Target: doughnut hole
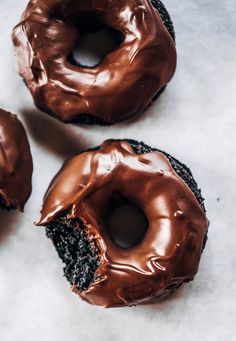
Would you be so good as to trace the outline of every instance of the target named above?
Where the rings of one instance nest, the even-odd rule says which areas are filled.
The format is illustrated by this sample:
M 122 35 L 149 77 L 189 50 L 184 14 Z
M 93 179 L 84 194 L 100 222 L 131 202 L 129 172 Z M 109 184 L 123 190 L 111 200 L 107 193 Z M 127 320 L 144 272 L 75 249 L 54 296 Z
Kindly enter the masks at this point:
M 76 15 L 70 11 L 67 16 L 56 8 L 50 15 L 51 19 L 63 22 L 65 25 L 72 26 L 78 31 L 78 39 L 72 51 L 68 56 L 68 61 L 73 65 L 86 68 L 91 68 L 99 65 L 106 55 L 117 49 L 121 45 L 125 38 L 123 33 L 111 27 L 107 26 L 102 17 L 102 16 L 92 12 L 82 12 Z
M 77 45 L 69 57 L 69 60 L 73 65 L 86 67 L 89 68 L 94 67 L 100 64 L 100 62 L 104 59 L 106 55 L 115 50 L 120 44 L 117 43 L 118 37 L 119 32 L 115 30 L 106 28 L 100 28 L 96 33 L 90 32 L 83 34 L 79 40 Z
M 88 15 L 81 18 L 76 25 L 76 27 L 79 33 L 79 38 L 76 45 L 71 53 L 68 58 L 70 63 L 76 66 L 78 66 L 90 68 L 95 67 L 100 64 L 105 57 L 110 53 L 114 51 L 121 45 L 124 40 L 124 36 L 123 33 L 113 28 L 109 27 L 101 20 L 97 16 L 93 15 Z
M 119 193 L 114 193 L 111 198 L 111 201 L 109 207 L 106 224 L 109 237 L 117 247 L 124 249 L 129 249 L 134 247 L 138 245 L 143 239 L 145 235 L 148 228 L 148 222 L 146 217 L 143 211 L 133 203 L 129 201 Z

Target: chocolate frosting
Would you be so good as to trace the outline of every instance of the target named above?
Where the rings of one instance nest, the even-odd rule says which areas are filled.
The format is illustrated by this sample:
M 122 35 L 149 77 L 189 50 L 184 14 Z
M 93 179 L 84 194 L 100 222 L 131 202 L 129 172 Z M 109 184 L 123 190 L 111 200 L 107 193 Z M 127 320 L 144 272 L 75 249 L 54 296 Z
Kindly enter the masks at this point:
M 91 114 L 107 122 L 113 123 L 127 119 L 133 115 L 141 113 L 145 110 L 156 93 L 170 81 L 175 71 L 176 65 L 176 49 L 172 38 L 168 32 L 158 12 L 152 5 L 150 0 L 43 0 L 31 0 L 22 17 L 22 21 L 13 29 L 13 41 L 17 58 L 19 72 L 26 82 L 33 96 L 35 103 L 39 108 L 65 122 L 75 121 L 81 114 Z M 107 55 L 98 66 L 88 68 L 71 64 L 68 58 L 78 43 L 84 20 L 93 20 L 88 15 L 94 15 L 103 24 L 123 33 L 125 39 L 118 48 Z
M 25 204 L 31 193 L 31 182 L 33 166 L 29 143 L 23 126 L 16 116 L 10 113 L 0 109 L 0 196 L 6 208 L 16 208 L 23 210 Z
M 125 141 L 106 141 L 101 146 L 99 150 L 87 151 L 67 161 L 52 182 L 46 194 L 41 213 L 41 219 L 38 225 L 46 225 L 51 222 L 64 211 L 70 212 L 69 218 L 81 218 L 89 235 L 97 244 L 101 252 L 101 258 L 95 281 L 85 290 L 81 291 L 75 285 L 71 288 L 89 303 L 109 307 L 113 307 L 151 303 L 185 282 L 192 280 L 197 273 L 204 239 L 208 226 L 208 221 L 204 212 L 189 187 L 176 173 L 165 155 L 157 151 L 141 155 L 136 155 L 129 143 Z M 118 192 L 143 210 L 148 222 L 148 229 L 141 243 L 130 249 L 123 249 L 116 246 L 110 238 L 106 225 L 106 218 L 111 197 L 114 192 Z

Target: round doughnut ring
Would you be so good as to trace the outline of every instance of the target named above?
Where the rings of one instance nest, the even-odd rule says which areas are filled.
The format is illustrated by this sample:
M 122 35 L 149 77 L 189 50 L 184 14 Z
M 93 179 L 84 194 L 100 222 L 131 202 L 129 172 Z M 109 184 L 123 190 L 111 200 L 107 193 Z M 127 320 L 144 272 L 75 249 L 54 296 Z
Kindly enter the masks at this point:
M 73 291 L 79 294 L 81 298 L 92 304 L 110 307 L 151 303 L 173 291 L 183 283 L 192 280 L 197 273 L 202 250 L 205 242 L 208 224 L 200 191 L 188 168 L 167 154 L 134 141 L 114 141 L 110 140 L 103 143 L 98 149 L 84 152 L 67 161 L 55 178 L 48 189 L 43 206 L 41 219 L 39 225 L 46 226 L 47 234 L 53 241 L 60 257 L 65 264 L 64 273 L 72 285 Z M 107 219 L 110 205 L 115 203 L 118 194 L 137 206 L 145 215 L 148 222 L 148 227 L 142 240 L 134 247 L 125 249 L 116 245 L 108 232 Z
M 23 15 L 22 20 L 13 30 L 13 40 L 17 57 L 19 72 L 30 90 L 36 105 L 42 110 L 64 122 L 76 122 L 110 124 L 128 119 L 132 116 L 143 112 L 151 102 L 156 95 L 171 79 L 176 69 L 176 53 L 173 27 L 169 16 L 161 2 L 156 0 L 61 0 L 31 0 Z M 92 67 L 85 67 L 75 62 L 73 52 L 83 34 L 90 31 L 96 31 L 101 28 L 111 29 L 114 33 L 118 45 L 116 49 L 109 53 L 99 64 Z

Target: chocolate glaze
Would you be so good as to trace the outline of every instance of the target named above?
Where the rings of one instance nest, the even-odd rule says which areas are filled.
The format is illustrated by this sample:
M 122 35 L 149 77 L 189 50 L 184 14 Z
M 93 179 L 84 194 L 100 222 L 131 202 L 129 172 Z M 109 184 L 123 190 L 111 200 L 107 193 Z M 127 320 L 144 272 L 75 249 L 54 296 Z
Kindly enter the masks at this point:
M 51 184 L 46 194 L 38 225 L 48 225 L 60 216 L 62 212 L 67 212 L 67 219 L 72 219 L 80 218 L 91 240 L 95 240 L 100 250 L 100 261 L 95 280 L 86 290 L 80 290 L 75 284 L 72 288 L 81 298 L 90 303 L 107 307 L 113 307 L 151 303 L 170 292 L 184 282 L 192 280 L 197 273 L 204 239 L 208 226 L 208 221 L 204 212 L 193 193 L 184 181 L 177 175 L 166 156 L 160 152 L 156 151 L 140 155 L 136 154 L 127 141 L 110 141 L 103 142 L 100 149 L 82 153 L 66 162 Z M 148 229 L 142 242 L 131 249 L 121 249 L 114 244 L 109 236 L 106 226 L 106 218 L 111 196 L 114 192 L 118 192 L 143 210 L 149 224 Z
M 127 119 L 133 115 L 143 112 L 157 92 L 171 80 L 176 68 L 176 52 L 174 42 L 166 28 L 158 12 L 153 6 L 150 0 L 79 0 L 31 0 L 22 16 L 22 21 L 13 29 L 13 38 L 18 64 L 19 72 L 26 82 L 33 96 L 35 103 L 39 108 L 65 122 L 73 122 L 84 114 L 91 114 L 104 121 L 113 123 Z M 125 39 L 118 48 L 107 55 L 98 66 L 87 68 L 69 63 L 69 57 L 77 44 L 84 25 L 92 21 L 96 18 L 104 26 L 105 25 L 123 33 Z
M 24 127 L 15 115 L 0 109 L 0 190 L 1 206 L 7 208 L 16 208 L 23 210 L 25 204 L 31 193 L 31 181 L 33 166 L 29 143 L 26 134 Z

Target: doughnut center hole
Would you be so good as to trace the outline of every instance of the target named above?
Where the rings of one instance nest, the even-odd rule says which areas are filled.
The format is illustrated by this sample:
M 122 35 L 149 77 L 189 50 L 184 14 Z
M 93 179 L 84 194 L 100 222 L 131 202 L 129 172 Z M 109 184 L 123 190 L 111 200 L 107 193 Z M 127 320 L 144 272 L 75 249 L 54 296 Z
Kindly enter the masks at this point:
M 134 247 L 138 245 L 143 239 L 146 232 L 148 228 L 148 222 L 146 217 L 142 210 L 134 204 L 116 192 L 112 197 L 112 198 L 108 212 L 107 221 L 107 228 L 109 236 L 115 245 L 120 248 L 125 249 L 129 249 Z
M 100 64 L 105 57 L 110 53 L 115 50 L 121 45 L 124 40 L 124 36 L 121 32 L 114 29 L 105 25 L 96 18 L 96 16 L 87 16 L 84 18 L 79 19 L 79 24 L 77 24 L 77 28 L 79 33 L 79 38 L 77 43 L 69 57 L 69 61 L 76 66 L 91 68 L 95 67 Z

